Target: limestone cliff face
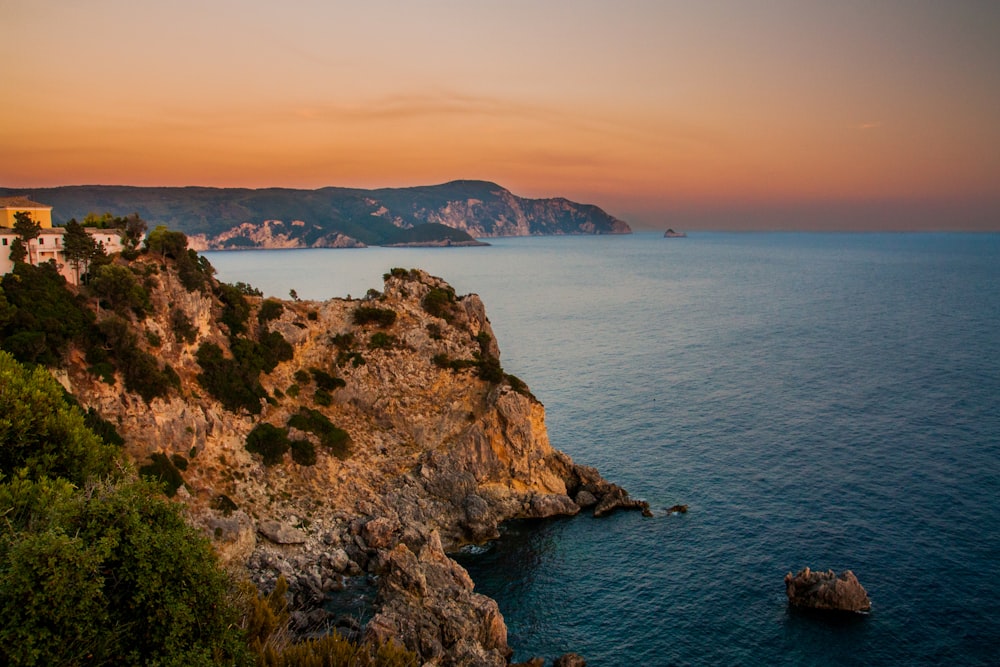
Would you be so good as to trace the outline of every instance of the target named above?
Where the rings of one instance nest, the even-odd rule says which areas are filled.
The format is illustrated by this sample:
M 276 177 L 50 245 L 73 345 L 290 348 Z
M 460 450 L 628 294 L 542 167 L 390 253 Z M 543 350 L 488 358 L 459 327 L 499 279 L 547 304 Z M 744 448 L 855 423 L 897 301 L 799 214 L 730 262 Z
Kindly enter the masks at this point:
M 64 380 L 84 406 L 91 406 L 118 426 L 132 458 L 140 465 L 159 452 L 178 463 L 184 482 L 177 495 L 229 564 L 244 568 L 266 589 L 280 573 L 289 579 L 303 628 L 333 621 L 318 608 L 329 593 L 356 579 L 374 575 L 379 582 L 373 619 L 359 631 L 384 639 L 392 636 L 437 664 L 504 665 L 510 653 L 503 621 L 494 601 L 475 593 L 466 572 L 445 554 L 463 544 L 494 538 L 499 524 L 507 519 L 571 514 L 599 499 L 615 487 L 549 446 L 543 406 L 516 380 L 499 371 L 499 351 L 481 300 L 474 294 L 456 298 L 447 284 L 422 272 L 394 270 L 378 299 L 283 302 L 280 316 L 258 326 L 259 299 L 250 298 L 253 336 L 277 331 L 292 346 L 292 357 L 259 379 L 268 396 L 257 415 L 229 412 L 201 386 L 196 352 L 203 343 L 215 343 L 229 354 L 230 338 L 220 319 L 222 305 L 212 293 L 184 290 L 171 266 L 151 276 L 153 314 L 136 325 L 141 343 L 161 342 L 152 352 L 180 376 L 180 390 L 147 404 L 138 396 L 95 379 L 79 354 L 73 356 Z M 245 448 L 248 433 L 263 422 L 282 428 L 303 408 L 317 411 L 349 435 L 347 453 L 330 451 L 310 432 L 289 428 L 289 437 L 313 442 L 317 456 L 313 465 L 299 465 L 287 452 L 279 463 L 269 466 Z M 198 333 L 192 343 L 177 340 L 170 325 L 173 311 L 183 312 Z M 358 307 L 395 312 L 392 324 L 355 324 Z M 321 395 L 312 371 L 343 379 L 343 386 Z M 426 306 L 430 293 L 440 299 L 437 310 Z

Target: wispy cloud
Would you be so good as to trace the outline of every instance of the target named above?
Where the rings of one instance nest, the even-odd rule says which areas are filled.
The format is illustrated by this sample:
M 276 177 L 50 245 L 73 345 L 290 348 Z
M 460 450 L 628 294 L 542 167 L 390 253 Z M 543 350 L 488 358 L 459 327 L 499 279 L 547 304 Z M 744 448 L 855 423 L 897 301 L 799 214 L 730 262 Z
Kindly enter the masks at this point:
M 884 124 L 880 121 L 866 121 L 855 126 L 855 129 L 865 131 L 879 128 Z

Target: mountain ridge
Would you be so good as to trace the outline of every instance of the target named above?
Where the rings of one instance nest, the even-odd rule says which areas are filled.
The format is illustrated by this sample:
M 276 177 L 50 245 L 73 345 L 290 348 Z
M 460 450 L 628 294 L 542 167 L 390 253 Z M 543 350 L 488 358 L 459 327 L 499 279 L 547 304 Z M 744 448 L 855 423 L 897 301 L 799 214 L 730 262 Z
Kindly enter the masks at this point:
M 83 219 L 88 213 L 138 214 L 152 226 L 161 225 L 186 233 L 195 249 L 319 247 L 362 247 L 368 245 L 404 245 L 416 243 L 438 245 L 474 245 L 474 239 L 507 236 L 578 234 L 631 234 L 630 225 L 592 204 L 582 204 L 560 197 L 537 199 L 521 198 L 493 181 L 457 180 L 441 184 L 400 188 L 361 189 L 330 186 L 313 190 L 275 187 L 255 189 L 201 186 L 161 187 L 114 185 L 82 185 L 41 188 L 0 188 L 0 196 L 24 194 L 53 207 L 53 222 L 60 225 L 72 218 Z M 264 228 L 270 223 L 281 223 L 285 228 L 280 240 L 272 240 Z M 424 228 L 415 233 L 408 231 L 432 224 L 448 227 Z

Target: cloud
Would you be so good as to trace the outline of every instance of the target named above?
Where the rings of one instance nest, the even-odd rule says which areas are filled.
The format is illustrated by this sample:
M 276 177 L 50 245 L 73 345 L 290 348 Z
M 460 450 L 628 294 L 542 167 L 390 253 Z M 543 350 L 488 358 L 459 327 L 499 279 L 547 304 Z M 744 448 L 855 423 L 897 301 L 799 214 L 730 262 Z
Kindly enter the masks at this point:
M 883 125 L 881 121 L 867 121 L 855 126 L 855 129 L 865 131 L 879 128 Z

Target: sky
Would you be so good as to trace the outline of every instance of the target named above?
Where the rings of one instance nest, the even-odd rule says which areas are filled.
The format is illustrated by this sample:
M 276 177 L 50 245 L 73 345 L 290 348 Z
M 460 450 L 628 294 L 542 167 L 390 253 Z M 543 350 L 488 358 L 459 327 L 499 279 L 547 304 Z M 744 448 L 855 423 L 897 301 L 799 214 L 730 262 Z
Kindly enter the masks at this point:
M 563 1 L 199 0 L 0 0 L 0 186 L 18 188 L 89 184 L 245 187 L 403 187 L 466 179 L 492 180 L 524 197 L 558 196 L 598 205 L 638 229 L 1000 229 L 1000 1 L 944 0 Z

